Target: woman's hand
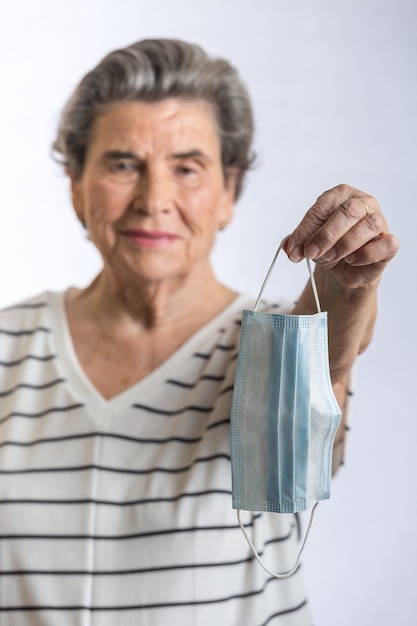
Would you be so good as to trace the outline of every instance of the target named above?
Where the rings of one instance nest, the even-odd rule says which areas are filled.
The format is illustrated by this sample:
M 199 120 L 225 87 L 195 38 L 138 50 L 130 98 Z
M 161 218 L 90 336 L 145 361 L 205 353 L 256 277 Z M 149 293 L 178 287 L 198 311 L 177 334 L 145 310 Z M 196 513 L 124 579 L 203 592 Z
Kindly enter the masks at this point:
M 292 261 L 298 262 L 305 258 L 313 259 L 320 268 L 327 270 L 344 288 L 356 288 L 377 283 L 385 267 L 398 251 L 398 242 L 395 236 L 390 233 L 385 219 L 375 198 L 347 185 L 338 185 L 320 196 L 291 235 L 286 239 L 283 248 Z

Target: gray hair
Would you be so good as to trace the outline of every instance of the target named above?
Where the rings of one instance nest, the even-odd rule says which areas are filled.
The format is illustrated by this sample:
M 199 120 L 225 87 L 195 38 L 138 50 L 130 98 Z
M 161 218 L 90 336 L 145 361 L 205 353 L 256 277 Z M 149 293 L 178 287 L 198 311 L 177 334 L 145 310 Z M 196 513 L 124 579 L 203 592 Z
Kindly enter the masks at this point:
M 240 194 L 245 173 L 253 161 L 251 146 L 253 134 L 253 118 L 249 96 L 235 69 L 224 59 L 210 58 L 200 46 L 173 39 L 147 39 L 110 53 L 81 80 L 63 110 L 53 148 L 55 156 L 77 179 L 82 175 L 88 147 L 96 119 L 107 105 L 123 101 L 136 101 L 155 102 L 174 97 L 186 100 L 202 100 L 211 104 L 215 113 L 221 145 L 222 166 L 226 177 L 228 168 L 236 168 L 238 172 L 236 183 L 236 199 Z

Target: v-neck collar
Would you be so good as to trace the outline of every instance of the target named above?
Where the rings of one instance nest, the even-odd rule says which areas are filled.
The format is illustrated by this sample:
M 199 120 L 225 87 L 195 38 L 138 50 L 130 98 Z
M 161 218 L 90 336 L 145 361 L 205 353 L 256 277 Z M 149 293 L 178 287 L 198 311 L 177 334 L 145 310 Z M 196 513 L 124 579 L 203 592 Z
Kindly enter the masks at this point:
M 63 370 L 62 374 L 79 400 L 95 413 L 99 412 L 104 416 L 107 412 L 111 415 L 134 404 L 140 394 L 145 394 L 146 390 L 167 379 L 176 369 L 176 363 L 180 367 L 183 362 L 184 355 L 194 353 L 206 338 L 213 334 L 229 320 L 240 313 L 243 309 L 253 305 L 253 299 L 245 295 L 238 295 L 229 305 L 202 328 L 195 333 L 177 350 L 159 366 L 145 377 L 127 389 L 108 400 L 102 395 L 89 379 L 81 366 L 76 354 L 69 327 L 65 306 L 65 292 L 47 292 L 46 296 L 49 304 L 51 319 L 52 340 L 55 344 L 55 349 L 58 356 L 59 365 Z

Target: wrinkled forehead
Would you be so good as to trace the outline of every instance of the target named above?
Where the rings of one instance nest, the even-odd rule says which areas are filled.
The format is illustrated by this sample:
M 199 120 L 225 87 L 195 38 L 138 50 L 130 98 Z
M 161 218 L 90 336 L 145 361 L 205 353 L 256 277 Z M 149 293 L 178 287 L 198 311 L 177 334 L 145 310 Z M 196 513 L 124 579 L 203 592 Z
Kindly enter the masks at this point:
M 181 125 L 205 129 L 209 128 L 220 136 L 216 107 L 213 103 L 200 99 L 169 98 L 152 102 L 140 100 L 132 101 L 120 101 L 111 103 L 98 107 L 90 130 L 90 142 L 105 127 L 111 126 L 118 130 L 138 128 L 145 128 L 153 124 L 157 124 L 165 130 Z
M 213 105 L 205 101 L 199 100 L 184 100 L 176 98 L 172 98 L 150 103 L 141 101 L 127 102 L 117 102 L 104 106 L 95 119 L 89 139 L 87 150 L 87 158 L 91 152 L 104 149 L 108 150 L 120 148 L 124 149 L 149 150 L 186 150 L 203 148 L 221 159 L 221 151 L 218 127 Z

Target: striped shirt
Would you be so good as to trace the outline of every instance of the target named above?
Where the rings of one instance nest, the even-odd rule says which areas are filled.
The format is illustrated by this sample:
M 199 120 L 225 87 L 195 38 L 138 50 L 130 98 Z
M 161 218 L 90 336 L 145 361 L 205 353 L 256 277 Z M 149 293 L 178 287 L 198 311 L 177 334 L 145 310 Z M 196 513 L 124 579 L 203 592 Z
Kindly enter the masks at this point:
M 144 379 L 111 400 L 105 400 L 92 385 L 77 362 L 66 319 L 63 294 L 48 292 L 0 312 L 0 623 L 15 626 L 29 623 L 33 626 L 157 626 L 169 624 L 181 626 L 311 626 L 299 569 L 290 579 L 280 580 L 268 576 L 253 558 L 240 529 L 231 502 L 229 419 L 242 308 L 252 308 L 254 302 L 243 295 L 187 341 L 176 353 Z M 294 516 L 242 512 L 242 520 L 269 568 L 281 571 L 289 569 L 297 557 L 297 526 Z

